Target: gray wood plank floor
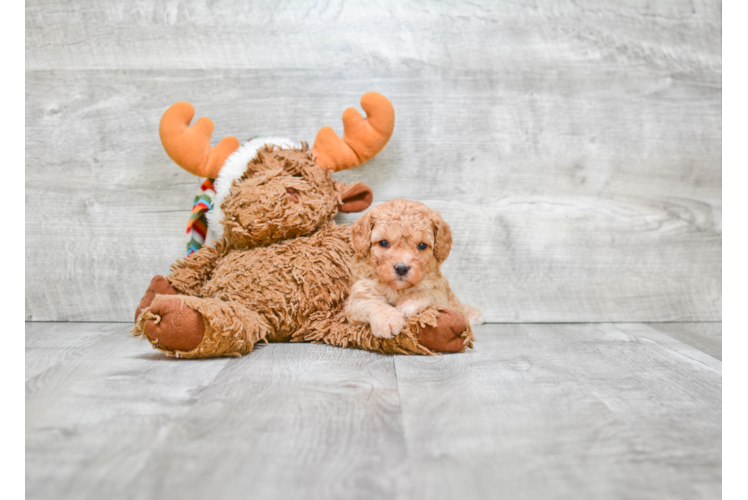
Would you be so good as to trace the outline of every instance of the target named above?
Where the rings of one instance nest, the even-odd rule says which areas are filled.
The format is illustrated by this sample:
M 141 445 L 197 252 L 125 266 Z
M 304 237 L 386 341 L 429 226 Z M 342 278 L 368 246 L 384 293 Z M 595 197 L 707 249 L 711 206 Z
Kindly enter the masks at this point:
M 272 344 L 242 358 L 189 361 L 169 359 L 128 335 L 130 324 L 74 323 L 26 323 L 26 491 L 28 499 L 273 498 L 377 498 L 648 499 L 719 498 L 721 494 L 721 324 L 495 324 L 478 326 L 476 348 L 463 354 L 433 357 L 388 356 L 307 344 Z

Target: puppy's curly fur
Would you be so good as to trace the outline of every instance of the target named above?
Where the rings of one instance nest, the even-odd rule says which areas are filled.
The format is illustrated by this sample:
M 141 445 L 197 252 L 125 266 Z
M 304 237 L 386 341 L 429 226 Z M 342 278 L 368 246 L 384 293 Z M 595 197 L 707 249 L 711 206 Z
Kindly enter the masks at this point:
M 460 302 L 450 288 L 447 279 L 441 274 L 440 264 L 445 261 L 452 247 L 452 236 L 450 228 L 439 213 L 418 202 L 401 199 L 396 199 L 384 203 L 371 210 L 351 227 L 352 244 L 356 254 L 355 271 L 356 279 L 346 305 L 346 315 L 351 321 L 370 324 L 372 333 L 380 338 L 391 338 L 401 332 L 408 318 L 425 310 L 429 307 L 457 309 L 462 312 L 471 324 L 482 323 L 482 313 L 476 308 Z

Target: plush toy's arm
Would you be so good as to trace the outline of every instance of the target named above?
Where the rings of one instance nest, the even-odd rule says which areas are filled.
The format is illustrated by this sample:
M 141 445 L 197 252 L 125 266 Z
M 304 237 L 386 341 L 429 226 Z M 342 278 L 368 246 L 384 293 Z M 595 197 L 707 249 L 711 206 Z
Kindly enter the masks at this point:
M 167 281 L 177 290 L 182 294 L 193 296 L 199 296 L 203 286 L 210 278 L 214 270 L 216 262 L 225 252 L 222 244 L 220 243 L 215 246 L 205 246 L 185 259 L 176 261 L 171 267 L 172 273 L 166 277 Z

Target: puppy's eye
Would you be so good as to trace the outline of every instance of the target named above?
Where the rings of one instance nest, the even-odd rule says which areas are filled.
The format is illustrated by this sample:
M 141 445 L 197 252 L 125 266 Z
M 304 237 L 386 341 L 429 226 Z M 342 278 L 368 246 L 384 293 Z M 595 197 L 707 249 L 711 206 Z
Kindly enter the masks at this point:
M 378 242 L 379 245 L 384 248 L 388 248 L 389 246 L 389 242 L 386 240 L 382 240 Z
M 425 250 L 428 246 L 428 245 L 422 242 L 418 244 L 417 248 L 420 250 Z

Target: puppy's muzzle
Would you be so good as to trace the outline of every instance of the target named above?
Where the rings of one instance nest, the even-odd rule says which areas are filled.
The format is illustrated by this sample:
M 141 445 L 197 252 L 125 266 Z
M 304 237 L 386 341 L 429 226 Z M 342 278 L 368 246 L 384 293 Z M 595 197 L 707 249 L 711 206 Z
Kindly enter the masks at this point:
M 404 276 L 409 272 L 410 268 L 411 267 L 407 265 L 402 263 L 397 263 L 394 267 L 396 273 L 399 277 L 403 277 Z

